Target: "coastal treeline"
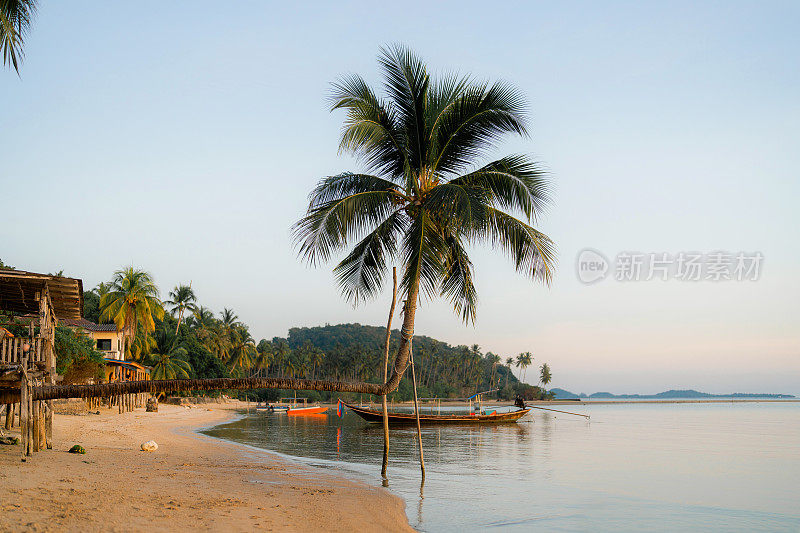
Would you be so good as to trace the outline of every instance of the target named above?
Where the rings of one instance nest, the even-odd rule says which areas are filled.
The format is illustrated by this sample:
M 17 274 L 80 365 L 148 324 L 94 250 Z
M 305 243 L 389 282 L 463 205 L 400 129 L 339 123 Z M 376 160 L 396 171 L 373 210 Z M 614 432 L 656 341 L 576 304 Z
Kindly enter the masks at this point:
M 358 324 L 346 324 L 291 328 L 286 337 L 255 340 L 248 327 L 230 307 L 215 312 L 201 304 L 191 284 L 178 285 L 163 295 L 150 274 L 137 268 L 124 268 L 114 273 L 112 279 L 84 292 L 84 318 L 95 323 L 114 323 L 123 332 L 127 358 L 150 367 L 152 379 L 201 379 L 227 377 L 270 377 L 323 379 L 382 383 L 385 328 Z M 544 389 L 521 382 L 512 371 L 515 366 L 521 376 L 534 362 L 530 352 L 504 357 L 475 345 L 452 345 L 427 336 L 417 335 L 412 339 L 419 397 L 462 398 L 481 391 L 494 390 L 500 399 L 514 399 L 517 395 L 529 400 L 548 396 Z M 56 349 L 59 373 L 75 383 L 96 376 L 105 362 L 91 341 L 67 327 L 59 326 L 56 333 Z M 230 393 L 243 397 L 271 400 L 292 394 L 288 391 L 261 390 Z M 406 401 L 412 398 L 411 382 L 405 378 L 391 397 L 393 401 Z M 327 392 L 303 391 L 302 395 L 315 400 L 331 399 Z M 397 350 L 400 332 L 393 330 L 389 353 Z M 543 385 L 550 381 L 549 368 L 546 364 L 542 368 Z M 24 334 L 24 327 L 19 325 L 17 333 Z

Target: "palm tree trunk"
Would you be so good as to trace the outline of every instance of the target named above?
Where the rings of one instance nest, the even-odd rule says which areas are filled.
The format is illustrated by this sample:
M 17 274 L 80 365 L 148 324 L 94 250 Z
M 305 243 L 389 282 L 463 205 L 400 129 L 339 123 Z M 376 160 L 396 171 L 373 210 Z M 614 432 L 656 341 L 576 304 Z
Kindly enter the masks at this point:
M 393 266 L 393 295 L 387 325 L 385 340 L 383 381 L 386 382 L 388 377 L 388 367 L 389 349 L 391 334 L 391 325 L 396 304 L 397 284 L 397 269 Z M 384 441 L 382 468 L 381 474 L 385 479 L 388 465 L 389 443 L 389 431 L 388 416 L 387 397 L 385 393 L 382 398 Z
M 184 311 L 184 310 L 185 309 L 181 308 L 179 313 L 179 317 L 175 332 L 176 336 L 178 333 L 178 331 L 181 324 Z
M 415 315 L 417 307 L 417 302 L 419 294 L 419 273 L 417 273 L 409 288 L 403 311 L 404 317 L 400 340 L 391 375 L 387 381 L 381 388 L 380 394 L 387 394 L 395 390 L 398 386 L 403 374 L 407 368 L 410 355 L 411 342 L 414 332 Z

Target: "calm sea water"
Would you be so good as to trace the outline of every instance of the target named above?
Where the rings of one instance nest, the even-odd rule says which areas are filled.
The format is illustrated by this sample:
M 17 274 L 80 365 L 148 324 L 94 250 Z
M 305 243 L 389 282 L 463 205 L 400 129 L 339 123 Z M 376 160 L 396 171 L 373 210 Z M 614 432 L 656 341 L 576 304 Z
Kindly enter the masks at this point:
M 562 409 L 591 415 L 591 420 L 539 410 L 516 424 L 475 427 L 423 427 L 423 445 L 427 470 L 425 486 L 421 488 L 414 428 L 391 430 L 389 489 L 405 499 L 411 525 L 423 531 L 476 531 L 494 528 L 512 531 L 800 531 L 800 403 L 714 403 L 710 404 L 675 404 L 569 405 Z M 298 417 L 252 411 L 239 420 L 207 430 L 207 434 L 279 452 L 319 466 L 336 469 L 374 485 L 381 485 L 382 427 L 367 424 L 353 414 Z

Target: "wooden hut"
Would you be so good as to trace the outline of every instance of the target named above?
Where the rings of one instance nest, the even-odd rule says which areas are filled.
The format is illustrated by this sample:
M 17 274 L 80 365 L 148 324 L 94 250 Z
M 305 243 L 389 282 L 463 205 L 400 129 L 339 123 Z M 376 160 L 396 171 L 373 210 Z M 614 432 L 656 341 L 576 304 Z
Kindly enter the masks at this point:
M 23 459 L 44 447 L 52 448 L 52 401 L 34 401 L 31 392 L 32 387 L 53 385 L 57 382 L 56 363 L 54 348 L 55 330 L 59 319 L 80 319 L 83 313 L 83 292 L 82 281 L 78 279 L 14 270 L 0 270 L 0 311 L 19 317 L 28 325 L 28 336 L 4 336 L 0 341 L 0 403 L 6 403 L 6 428 L 12 423 L 15 409 L 20 415 Z

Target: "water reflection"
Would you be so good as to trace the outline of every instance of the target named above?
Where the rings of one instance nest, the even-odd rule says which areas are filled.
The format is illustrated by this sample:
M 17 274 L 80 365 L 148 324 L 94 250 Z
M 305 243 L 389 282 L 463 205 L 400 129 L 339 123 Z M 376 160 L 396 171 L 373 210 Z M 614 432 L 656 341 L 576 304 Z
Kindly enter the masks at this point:
M 288 417 L 284 414 L 251 413 L 240 420 L 208 430 L 209 434 L 309 459 L 313 464 L 340 469 L 371 483 L 387 486 L 407 500 L 409 520 L 415 528 L 433 531 L 473 531 L 493 527 L 523 531 L 545 528 L 556 531 L 597 530 L 639 531 L 648 529 L 699 530 L 800 530 L 796 482 L 800 477 L 800 459 L 796 446 L 800 439 L 800 404 L 749 404 L 731 405 L 700 404 L 694 405 L 637 405 L 575 406 L 592 414 L 592 422 L 544 411 L 516 424 L 489 426 L 426 426 L 421 430 L 426 463 L 426 483 L 421 486 L 415 427 L 392 428 L 388 481 L 380 478 L 384 431 L 380 425 L 368 425 L 354 415 L 337 416 Z
M 424 485 L 425 483 L 423 478 L 420 482 L 419 495 L 418 503 L 417 508 L 417 523 L 420 527 L 423 523 L 423 512 L 424 490 Z

